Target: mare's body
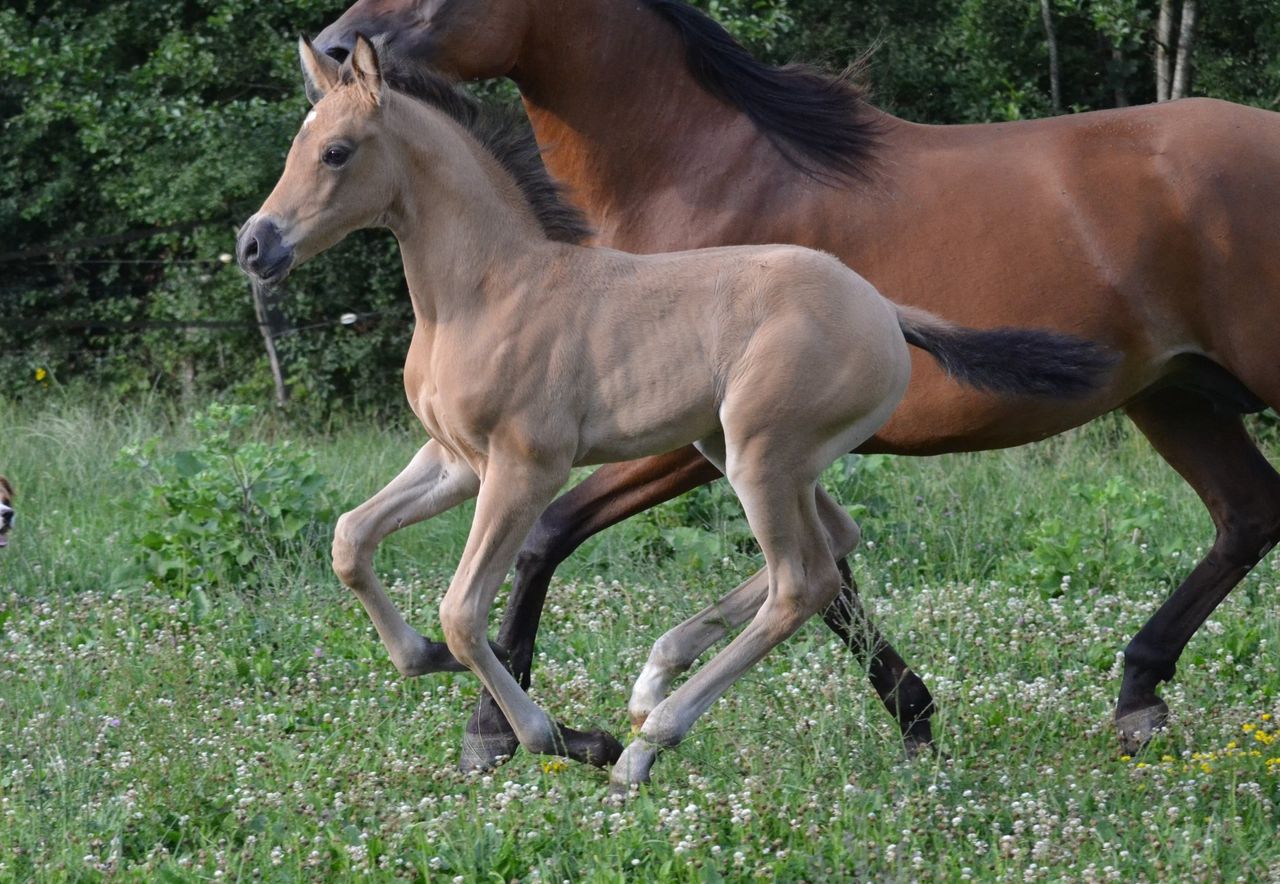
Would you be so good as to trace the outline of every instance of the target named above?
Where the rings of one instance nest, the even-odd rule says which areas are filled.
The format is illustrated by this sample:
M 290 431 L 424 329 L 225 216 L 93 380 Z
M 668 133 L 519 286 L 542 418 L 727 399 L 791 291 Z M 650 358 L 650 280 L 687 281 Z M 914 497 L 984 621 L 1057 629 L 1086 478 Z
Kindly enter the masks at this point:
M 1107 343 L 1124 357 L 1106 392 L 1072 407 L 1030 405 L 1004 397 L 961 389 L 917 355 L 909 392 L 894 417 L 859 450 L 913 454 L 985 449 L 1036 441 L 1121 407 L 1205 502 L 1218 534 L 1211 550 L 1128 646 L 1116 717 L 1120 738 L 1132 750 L 1167 718 L 1158 690 L 1199 625 L 1280 537 L 1280 478 L 1248 437 L 1239 413 L 1280 405 L 1280 309 L 1280 114 L 1204 99 L 1026 122 L 969 126 L 922 126 L 894 118 L 813 72 L 784 72 L 754 62 L 678 0 L 360 0 L 318 38 L 322 48 L 341 55 L 357 30 L 385 38 L 398 66 L 432 66 L 461 78 L 510 77 L 517 83 L 552 174 L 567 183 L 597 229 L 597 241 L 634 251 L 784 240 L 826 250 L 859 269 L 885 296 L 969 325 L 1046 325 Z M 719 475 L 692 448 L 681 453 L 601 469 L 551 508 L 529 537 L 499 641 L 512 649 L 512 664 L 526 681 L 540 609 L 553 568 L 591 533 Z M 500 746 L 505 726 L 483 705 L 468 732 Z M 921 697 L 924 687 L 910 677 L 902 685 Z

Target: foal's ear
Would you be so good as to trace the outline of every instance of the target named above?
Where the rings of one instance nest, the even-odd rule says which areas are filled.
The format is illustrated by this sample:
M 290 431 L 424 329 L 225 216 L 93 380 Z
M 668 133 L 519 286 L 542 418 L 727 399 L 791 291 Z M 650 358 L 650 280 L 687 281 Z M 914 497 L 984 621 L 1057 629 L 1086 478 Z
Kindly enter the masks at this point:
M 338 84 L 340 66 L 338 62 L 327 55 L 319 52 L 305 35 L 299 37 L 299 52 L 305 90 L 308 99 L 313 105 L 317 103 L 333 88 Z
M 355 81 L 375 104 L 382 104 L 386 87 L 377 51 L 371 41 L 362 34 L 357 34 L 355 44 L 350 59 L 351 68 L 355 77 Z

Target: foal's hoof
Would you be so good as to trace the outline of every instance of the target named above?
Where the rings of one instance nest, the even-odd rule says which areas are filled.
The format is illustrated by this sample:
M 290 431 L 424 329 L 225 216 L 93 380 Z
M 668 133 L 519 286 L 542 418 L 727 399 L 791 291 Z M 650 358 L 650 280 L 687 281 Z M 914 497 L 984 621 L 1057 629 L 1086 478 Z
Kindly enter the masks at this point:
M 609 733 L 603 730 L 586 732 L 581 732 L 560 724 L 560 742 L 566 756 L 574 760 L 596 767 L 606 767 L 614 764 L 623 753 L 623 748 L 620 742 Z
M 461 772 L 465 773 L 490 771 L 511 757 L 519 746 L 518 740 L 513 733 L 491 734 L 481 734 L 464 732 L 462 747 L 458 767 Z
M 649 782 L 651 769 L 657 757 L 657 749 L 641 737 L 636 737 L 617 759 L 611 770 L 609 796 L 611 801 L 618 802 L 626 799 L 630 794 L 632 787 Z
M 1124 754 L 1133 755 L 1142 750 L 1157 731 L 1164 729 L 1168 723 L 1169 712 L 1167 704 L 1158 698 L 1153 705 L 1123 715 L 1117 714 L 1115 721 L 1115 726 Z

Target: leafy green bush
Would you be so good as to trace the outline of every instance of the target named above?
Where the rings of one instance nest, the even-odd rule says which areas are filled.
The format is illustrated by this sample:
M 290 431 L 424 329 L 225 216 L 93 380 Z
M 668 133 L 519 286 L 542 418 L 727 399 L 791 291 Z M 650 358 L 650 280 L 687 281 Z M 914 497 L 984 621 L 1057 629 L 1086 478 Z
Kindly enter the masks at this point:
M 266 441 L 246 439 L 256 408 L 213 404 L 191 420 L 200 442 L 193 448 L 165 452 L 161 436 L 122 450 L 123 459 L 142 470 L 150 487 L 138 502 L 142 527 L 132 539 L 139 563 L 148 577 L 160 584 L 184 588 L 196 585 L 252 583 L 264 566 L 313 546 L 326 537 L 335 514 L 326 478 L 316 470 L 314 453 L 289 441 Z
M 1107 587 L 1120 575 L 1156 583 L 1166 576 L 1166 557 L 1157 554 L 1159 529 L 1166 510 L 1166 501 L 1157 493 L 1140 487 L 1128 478 L 1116 475 L 1101 483 L 1071 483 L 1068 494 L 1097 514 L 1102 524 L 1084 524 L 1057 517 L 1047 518 L 1028 532 L 1025 541 L 1029 554 L 1022 560 L 1023 572 L 1013 569 L 1014 575 L 1039 585 L 1050 595 L 1062 594 L 1064 577 L 1088 586 Z

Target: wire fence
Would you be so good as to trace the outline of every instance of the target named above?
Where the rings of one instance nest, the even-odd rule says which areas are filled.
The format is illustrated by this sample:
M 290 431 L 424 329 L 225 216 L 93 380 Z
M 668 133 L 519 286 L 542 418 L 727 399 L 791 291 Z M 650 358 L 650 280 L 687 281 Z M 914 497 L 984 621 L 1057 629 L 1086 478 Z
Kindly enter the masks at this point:
M 101 363 L 109 357 L 86 348 L 83 337 L 110 333 L 158 331 L 224 333 L 258 332 L 262 336 L 275 382 L 277 403 L 283 405 L 289 399 L 280 354 L 275 346 L 278 340 L 313 331 L 356 327 L 378 322 L 411 320 L 408 312 L 345 312 L 335 316 L 315 317 L 301 323 L 290 322 L 279 305 L 279 293 L 256 283 L 250 286 L 256 320 L 211 318 L 169 319 L 107 319 L 4 316 L 0 321 L 0 331 L 59 333 L 80 333 L 80 339 L 59 344 L 46 338 L 37 344 L 19 339 L 16 346 L 4 346 L 4 354 L 47 358 L 61 353 Z M 31 246 L 14 252 L 0 253 L 0 264 L 19 261 L 30 266 L 192 265 L 216 268 L 231 265 L 235 256 L 225 252 L 211 258 L 122 258 L 78 257 L 79 253 L 97 251 L 158 236 L 183 233 L 214 222 L 188 221 L 161 227 L 95 236 L 72 242 Z M 23 285 L 0 288 L 0 294 L 31 290 Z
M 218 330 L 249 331 L 273 327 L 273 323 L 248 320 L 194 319 L 154 320 L 56 319 L 19 317 L 4 319 L 5 327 L 14 329 L 39 328 L 72 331 Z M 320 328 L 343 326 L 349 327 L 368 322 L 388 320 L 408 320 L 408 315 L 388 314 L 383 311 L 368 312 L 347 312 L 335 317 L 315 320 L 276 332 L 276 338 Z

